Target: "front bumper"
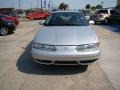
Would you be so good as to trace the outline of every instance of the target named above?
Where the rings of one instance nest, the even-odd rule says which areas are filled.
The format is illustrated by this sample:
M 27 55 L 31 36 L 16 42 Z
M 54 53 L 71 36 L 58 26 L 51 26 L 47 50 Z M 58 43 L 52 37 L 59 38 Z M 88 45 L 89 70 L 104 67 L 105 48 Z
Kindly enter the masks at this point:
M 6 24 L 4 25 L 6 28 L 7 26 L 10 32 L 15 31 L 17 27 L 14 23 L 14 22 L 11 21 L 11 22 L 4 23 Z
M 95 21 L 98 22 L 103 22 L 104 20 L 104 18 L 95 18 Z
M 17 27 L 16 26 L 16 25 L 9 27 L 9 30 L 14 31 L 15 31 Z
M 83 52 L 71 51 L 67 52 L 69 51 L 64 52 L 60 51 L 52 52 L 48 51 L 44 51 L 37 49 L 32 48 L 31 55 L 32 53 L 33 60 L 34 60 L 39 63 L 43 64 L 47 64 L 49 65 L 53 64 L 55 65 L 59 65 L 59 63 L 56 64 L 55 62 L 62 62 L 64 63 L 61 64 L 67 65 L 67 63 L 65 63 L 64 62 L 71 62 L 71 63 L 68 63 L 68 64 L 72 65 L 72 63 L 73 62 L 77 62 L 75 63 L 73 63 L 74 64 L 80 65 L 78 64 L 85 65 L 93 62 L 90 61 L 97 61 L 95 60 L 99 59 L 100 53 L 100 49 L 96 50 L 97 51 L 87 52 Z M 82 63 L 82 62 L 86 61 L 86 63 Z

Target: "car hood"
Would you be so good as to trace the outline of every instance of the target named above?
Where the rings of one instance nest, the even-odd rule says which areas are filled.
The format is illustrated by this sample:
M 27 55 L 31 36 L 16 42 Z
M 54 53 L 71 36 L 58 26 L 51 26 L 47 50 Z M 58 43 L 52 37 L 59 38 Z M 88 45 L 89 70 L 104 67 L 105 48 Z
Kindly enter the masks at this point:
M 35 38 L 34 37 L 34 42 L 39 43 L 53 45 L 79 45 L 83 44 L 94 43 L 98 42 L 98 40 L 96 34 L 91 28 L 90 26 L 43 26 L 38 32 Z

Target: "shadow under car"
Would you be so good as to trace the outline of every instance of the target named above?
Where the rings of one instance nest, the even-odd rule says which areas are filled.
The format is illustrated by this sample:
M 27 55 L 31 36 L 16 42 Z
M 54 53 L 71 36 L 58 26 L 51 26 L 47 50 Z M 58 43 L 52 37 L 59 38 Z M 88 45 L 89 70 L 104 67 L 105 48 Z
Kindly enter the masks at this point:
M 31 43 L 25 48 L 24 48 L 25 50 L 19 58 L 16 64 L 18 70 L 21 72 L 29 74 L 45 75 L 69 75 L 73 74 L 82 73 L 86 71 L 88 67 L 88 65 L 83 65 L 85 66 L 80 65 L 76 65 L 72 66 L 74 65 L 68 66 L 70 65 L 66 66 L 68 65 L 64 66 L 66 65 L 62 66 L 64 65 L 60 66 L 52 65 L 42 65 L 37 63 L 32 60 L 31 51 Z

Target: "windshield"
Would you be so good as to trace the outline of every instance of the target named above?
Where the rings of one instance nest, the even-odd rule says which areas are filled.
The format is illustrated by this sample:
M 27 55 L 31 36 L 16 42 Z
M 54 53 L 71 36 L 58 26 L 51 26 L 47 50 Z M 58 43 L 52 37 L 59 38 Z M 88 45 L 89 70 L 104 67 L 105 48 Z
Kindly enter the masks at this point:
M 81 13 L 75 13 L 66 12 L 62 13 L 55 13 L 51 14 L 44 24 L 46 26 L 88 26 L 89 25 L 87 21 Z
M 104 13 L 108 13 L 108 11 L 106 10 L 101 10 L 97 12 L 99 13 L 97 14 Z

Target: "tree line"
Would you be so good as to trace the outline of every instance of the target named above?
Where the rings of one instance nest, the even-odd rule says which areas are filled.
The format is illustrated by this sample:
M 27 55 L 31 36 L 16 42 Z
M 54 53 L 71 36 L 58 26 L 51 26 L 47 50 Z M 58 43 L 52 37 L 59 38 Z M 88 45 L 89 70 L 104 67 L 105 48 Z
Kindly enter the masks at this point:
M 99 4 L 95 6 L 91 6 L 90 4 L 87 4 L 85 8 L 90 10 L 91 8 L 91 10 L 102 9 L 103 8 L 101 4 L 100 6 Z

